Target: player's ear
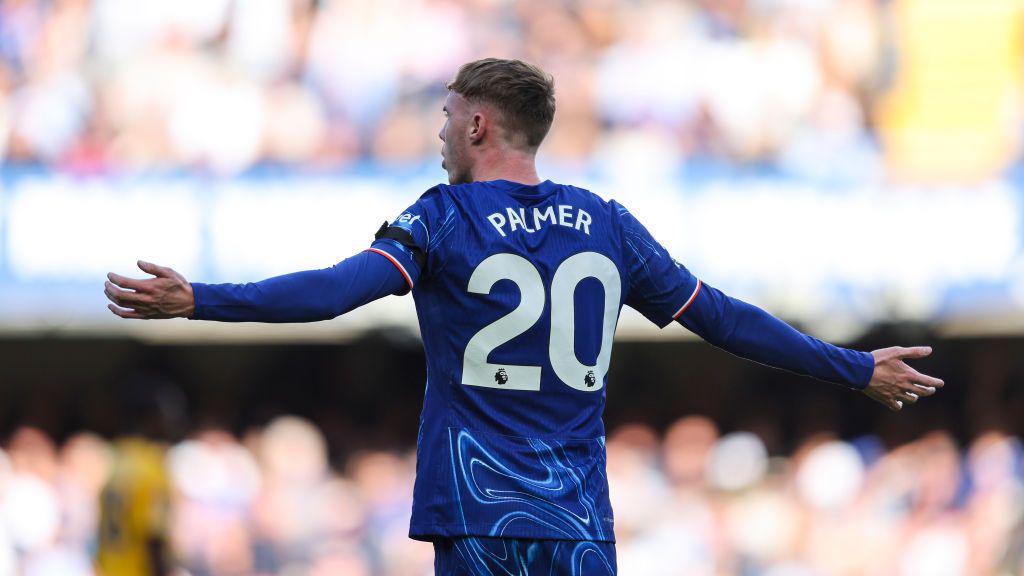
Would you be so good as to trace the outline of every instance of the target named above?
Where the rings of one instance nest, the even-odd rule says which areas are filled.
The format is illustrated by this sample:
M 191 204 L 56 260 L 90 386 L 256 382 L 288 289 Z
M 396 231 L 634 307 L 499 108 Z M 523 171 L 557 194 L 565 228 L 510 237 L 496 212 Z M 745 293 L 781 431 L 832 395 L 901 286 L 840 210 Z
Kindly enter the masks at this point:
M 473 113 L 473 115 L 469 124 L 468 131 L 469 140 L 471 144 L 479 144 L 481 141 L 487 129 L 487 119 L 485 115 L 480 112 Z

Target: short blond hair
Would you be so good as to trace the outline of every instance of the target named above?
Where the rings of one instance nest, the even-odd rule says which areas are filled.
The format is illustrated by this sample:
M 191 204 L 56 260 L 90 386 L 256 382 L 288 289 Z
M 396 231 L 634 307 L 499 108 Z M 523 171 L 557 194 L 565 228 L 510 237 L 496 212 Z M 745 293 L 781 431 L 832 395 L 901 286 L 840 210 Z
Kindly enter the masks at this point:
M 503 117 L 505 129 L 521 136 L 526 148 L 536 151 L 548 132 L 554 119 L 555 108 L 554 85 L 553 77 L 534 65 L 518 60 L 486 58 L 465 64 L 460 68 L 454 80 L 447 84 L 447 88 L 470 101 L 483 102 L 494 106 Z

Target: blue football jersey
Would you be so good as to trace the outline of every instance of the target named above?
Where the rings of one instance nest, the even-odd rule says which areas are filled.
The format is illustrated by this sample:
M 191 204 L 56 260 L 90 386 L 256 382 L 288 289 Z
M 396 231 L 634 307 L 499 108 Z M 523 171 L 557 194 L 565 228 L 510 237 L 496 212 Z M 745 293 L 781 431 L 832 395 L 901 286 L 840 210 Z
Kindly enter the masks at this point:
M 391 260 L 404 275 L 415 301 L 427 362 L 427 380 L 417 447 L 417 471 L 410 536 L 419 539 L 467 536 L 615 541 L 605 467 L 603 411 L 614 334 L 622 304 L 631 306 L 662 328 L 684 312 L 700 290 L 701 283 L 673 259 L 623 206 L 579 188 L 546 181 L 533 187 L 504 180 L 457 185 L 439 185 L 429 190 L 383 231 L 370 248 Z

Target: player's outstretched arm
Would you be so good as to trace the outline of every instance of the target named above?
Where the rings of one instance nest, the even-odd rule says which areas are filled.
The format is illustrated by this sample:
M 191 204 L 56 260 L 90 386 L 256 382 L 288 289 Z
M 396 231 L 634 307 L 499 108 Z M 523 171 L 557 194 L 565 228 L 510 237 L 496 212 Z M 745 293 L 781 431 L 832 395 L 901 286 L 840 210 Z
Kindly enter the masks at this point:
M 330 268 L 292 273 L 253 283 L 233 284 L 214 284 L 190 283 L 180 274 L 169 268 L 140 261 L 138 266 L 154 278 L 135 279 L 109 273 L 104 292 L 112 304 L 107 307 L 115 314 L 124 318 L 140 319 L 187 318 L 231 322 L 309 322 L 333 318 L 369 302 L 400 291 L 406 287 L 406 280 L 393 264 L 379 254 L 367 251 L 349 258 Z
M 944 384 L 941 380 L 919 373 L 905 363 L 904 359 L 925 357 L 932 351 L 929 347 L 887 348 L 869 353 L 838 347 L 805 334 L 757 307 L 728 296 L 704 283 L 690 307 L 676 320 L 681 324 L 710 343 L 738 356 L 777 368 L 835 383 L 857 390 L 894 410 L 900 410 L 905 404 L 915 402 L 919 397 L 931 395 Z

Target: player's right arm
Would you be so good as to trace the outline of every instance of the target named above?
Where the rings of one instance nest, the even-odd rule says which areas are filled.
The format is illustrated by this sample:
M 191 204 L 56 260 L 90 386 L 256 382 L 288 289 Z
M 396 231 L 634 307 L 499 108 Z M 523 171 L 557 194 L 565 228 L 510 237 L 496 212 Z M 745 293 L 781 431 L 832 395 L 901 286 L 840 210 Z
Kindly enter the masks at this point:
M 715 346 L 741 357 L 773 367 L 831 382 L 859 391 L 894 410 L 900 410 L 905 403 L 913 403 L 921 396 L 928 396 L 944 385 L 941 380 L 919 373 L 902 360 L 927 356 L 932 350 L 926 347 L 888 348 L 868 353 L 835 346 L 800 332 L 762 309 L 727 295 L 695 278 L 686 268 L 673 260 L 666 251 L 628 211 L 617 205 L 630 282 L 627 303 L 660 327 L 675 321 Z
M 451 225 L 450 215 L 441 211 L 442 202 L 438 188 L 432 188 L 393 222 L 382 226 L 368 249 L 329 268 L 292 273 L 252 283 L 205 284 L 188 282 L 181 274 L 169 268 L 141 261 L 137 265 L 155 278 L 135 279 L 109 273 L 104 291 L 111 304 L 107 307 L 119 317 L 137 319 L 187 318 L 231 322 L 309 322 L 334 318 L 365 304 L 391 294 L 403 294 L 411 290 L 425 270 L 431 238 L 441 238 Z
M 113 313 L 124 318 L 155 319 L 180 317 L 229 322 L 309 322 L 333 318 L 372 301 L 408 288 L 407 282 L 396 266 L 379 253 L 367 251 L 351 257 L 329 268 L 292 273 L 256 282 L 217 284 L 190 283 L 179 273 L 169 268 L 141 261 L 138 268 L 156 277 L 144 279 L 132 279 L 110 272 L 104 291 L 111 303 L 108 307 Z

